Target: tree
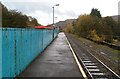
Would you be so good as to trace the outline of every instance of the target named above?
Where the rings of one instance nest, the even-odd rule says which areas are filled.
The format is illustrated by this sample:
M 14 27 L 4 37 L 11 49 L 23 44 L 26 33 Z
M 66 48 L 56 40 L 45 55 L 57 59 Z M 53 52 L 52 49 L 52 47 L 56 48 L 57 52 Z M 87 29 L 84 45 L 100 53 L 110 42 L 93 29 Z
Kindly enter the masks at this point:
M 10 23 L 9 18 L 10 13 L 6 7 L 1 3 L 0 4 L 2 7 L 2 26 L 5 27 L 9 26 Z
M 95 16 L 101 18 L 100 10 L 99 12 L 98 9 L 94 9 L 94 7 L 91 11 L 90 15 Z
M 110 26 L 115 36 L 116 34 L 117 36 L 117 32 L 120 30 L 117 30 L 118 28 L 117 22 L 111 17 L 107 17 L 109 16 L 105 17 L 104 16 L 103 21 L 105 21 L 108 26 Z
M 74 30 L 72 24 L 71 22 L 70 25 L 69 23 L 65 29 L 65 32 L 72 33 L 74 33 Z
M 117 36 L 120 36 L 120 20 L 118 18 L 118 22 L 117 31 Z
M 11 23 L 11 25 L 9 26 L 14 27 L 22 27 L 22 28 L 27 26 L 27 20 L 28 20 L 27 16 L 22 14 L 21 12 L 17 12 L 16 10 L 10 10 L 10 14 L 11 14 L 9 19 Z
M 105 21 L 104 21 L 100 18 L 89 15 L 81 15 L 81 17 L 80 15 L 74 23 L 72 23 L 72 29 L 75 29 L 72 31 L 76 32 L 74 33 L 78 35 L 78 36 L 90 38 L 97 41 L 101 41 L 106 40 L 110 42 L 112 41 L 113 33 L 111 27 L 107 25 Z M 72 32 L 69 30 L 71 30 L 70 26 L 68 30 L 67 28 L 68 32 Z
M 2 26 L 5 27 L 15 27 L 13 28 L 18 27 L 24 28 L 28 26 L 33 26 L 40 25 L 37 21 L 37 19 L 32 17 L 29 18 L 27 15 L 23 15 L 22 13 L 17 11 L 18 10 L 8 10 L 1 2 L 0 5 L 2 5 Z
M 34 18 L 30 16 L 28 16 L 29 21 L 27 22 L 28 24 L 28 26 L 39 26 L 37 25 L 41 26 L 42 25 L 38 23 L 36 18 Z
M 96 29 L 100 28 L 98 27 L 98 23 L 97 23 L 99 19 L 89 15 L 81 15 L 81 17 L 80 15 L 76 21 L 76 26 L 74 27 L 75 29 L 75 33 L 76 31 L 77 35 L 84 37 L 90 37 L 90 31 Z

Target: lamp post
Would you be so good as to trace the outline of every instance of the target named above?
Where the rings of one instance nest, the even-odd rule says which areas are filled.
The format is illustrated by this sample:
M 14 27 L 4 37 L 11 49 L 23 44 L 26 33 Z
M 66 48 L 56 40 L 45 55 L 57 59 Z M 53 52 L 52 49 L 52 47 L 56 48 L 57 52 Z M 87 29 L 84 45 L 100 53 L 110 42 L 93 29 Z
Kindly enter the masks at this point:
M 53 27 L 54 25 L 54 8 L 55 6 L 59 6 L 59 4 L 57 4 L 52 7 L 53 9 Z
M 54 17 L 55 20 L 53 21 L 56 23 L 57 22 L 57 17 Z M 56 24 L 55 25 L 54 23 L 55 27 L 56 25 Z
M 60 30 L 60 28 L 57 24 L 53 24 L 55 25 L 57 30 Z M 57 21 L 58 17 L 54 17 L 55 19 L 55 23 L 57 23 Z
M 54 38 L 54 8 L 55 6 L 59 6 L 59 4 L 57 4 L 52 7 L 53 9 L 53 40 Z

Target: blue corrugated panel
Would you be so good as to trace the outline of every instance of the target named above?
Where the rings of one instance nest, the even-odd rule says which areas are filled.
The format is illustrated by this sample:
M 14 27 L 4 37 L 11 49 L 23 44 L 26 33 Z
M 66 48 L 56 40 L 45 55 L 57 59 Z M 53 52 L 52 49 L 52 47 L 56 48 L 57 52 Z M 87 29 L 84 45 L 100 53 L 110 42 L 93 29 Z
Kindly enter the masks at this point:
M 9 31 L 7 29 L 4 29 L 5 31 L 2 33 L 3 34 L 3 37 L 2 38 L 4 38 L 4 39 L 2 39 L 2 45 L 7 47 L 2 47 L 2 65 L 4 66 L 2 67 L 2 71 L 4 71 L 4 72 L 2 72 L 2 75 L 3 77 L 9 77 L 10 76 L 10 66 L 9 65 L 10 65 L 10 53 L 9 52 L 10 52 L 9 44 L 10 42 L 8 40 L 10 40 L 10 38 L 8 36 L 9 36 L 8 34 L 9 34 Z M 12 62 L 11 64 L 13 64 Z M 4 51 L 4 53 L 3 52 Z M 7 30 L 7 31 L 6 30 Z
M 60 30 L 54 30 L 54 38 L 58 35 L 59 31 Z
M 2 77 L 15 77 L 15 76 L 20 74 L 30 63 L 30 62 L 34 60 L 39 53 L 40 55 L 40 52 L 48 46 L 53 39 L 53 30 L 43 29 L 29 29 L 13 28 L 0 28 L 1 31 L 1 29 L 3 30 L 2 33 L 2 38 L 0 35 L 0 37 L 2 40 L 1 42 L 0 40 L 0 44 L 2 44 L 2 49 L 0 49 L 0 51 L 2 51 L 2 53 L 0 53 L 1 56 L 2 54 L 2 56 L 0 59 L 1 62 L 2 61 L 2 65 L 1 63 L 0 61 L 0 67 L 2 66 L 2 73 L 0 71 L 0 76 L 2 75 Z M 54 39 L 58 33 L 59 32 L 55 30 L 54 33 L 55 36 Z
M 0 29 L 0 79 L 1 79 L 2 75 L 2 29 Z

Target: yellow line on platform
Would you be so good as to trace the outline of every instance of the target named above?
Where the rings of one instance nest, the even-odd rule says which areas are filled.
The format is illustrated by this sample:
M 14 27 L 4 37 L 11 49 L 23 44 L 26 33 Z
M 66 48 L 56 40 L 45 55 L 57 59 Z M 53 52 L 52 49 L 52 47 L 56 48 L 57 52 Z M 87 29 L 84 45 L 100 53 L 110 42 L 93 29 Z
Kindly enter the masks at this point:
M 67 37 L 66 38 L 67 42 L 71 50 L 75 60 L 79 68 L 80 72 L 81 72 L 83 77 L 85 78 L 83 79 L 88 79 L 85 72 L 84 71 L 81 65 L 78 60 L 76 55 L 75 54 L 75 53 L 70 44 Z

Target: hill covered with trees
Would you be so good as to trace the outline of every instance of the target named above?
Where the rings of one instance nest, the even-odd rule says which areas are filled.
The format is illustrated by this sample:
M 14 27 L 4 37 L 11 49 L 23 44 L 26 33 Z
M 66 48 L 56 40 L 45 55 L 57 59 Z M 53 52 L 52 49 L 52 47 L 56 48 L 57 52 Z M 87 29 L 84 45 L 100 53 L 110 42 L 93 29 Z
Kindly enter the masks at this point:
M 113 37 L 116 36 L 120 36 L 120 24 L 119 26 L 120 22 L 119 21 L 115 21 L 113 18 L 108 16 L 109 17 L 101 17 L 100 11 L 97 10 L 99 9 L 94 9 L 94 8 L 90 11 L 92 12 L 88 15 L 84 14 L 86 15 L 81 15 L 74 21 L 70 24 L 68 25 L 67 26 L 65 29 L 66 32 L 75 34 L 81 37 L 89 38 L 94 40 L 97 41 L 104 41 L 111 42 L 113 41 Z
M 115 16 L 110 16 L 116 21 L 120 20 L 120 15 L 113 15 Z
M 20 28 L 31 27 L 39 25 L 42 25 L 38 23 L 36 18 L 34 18 L 30 16 L 25 15 L 20 12 L 16 10 L 8 10 L 0 1 L 0 5 L 2 8 L 1 12 L 2 10 L 1 14 L 2 12 L 2 27 L 16 28 Z

